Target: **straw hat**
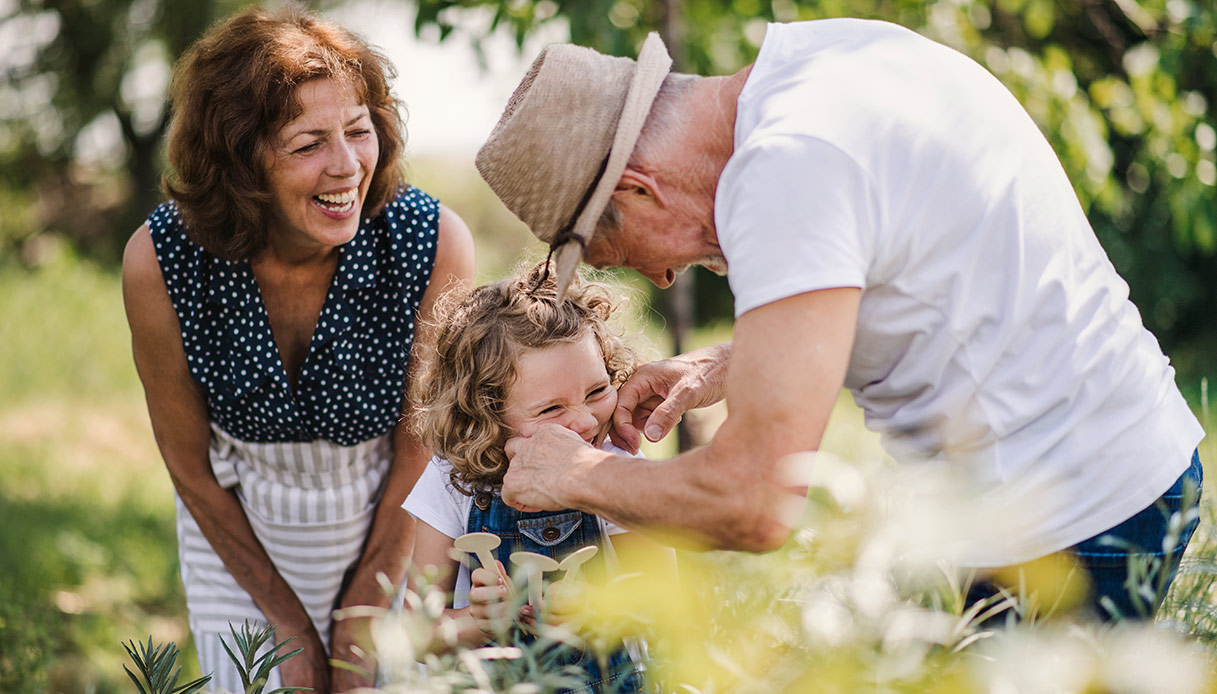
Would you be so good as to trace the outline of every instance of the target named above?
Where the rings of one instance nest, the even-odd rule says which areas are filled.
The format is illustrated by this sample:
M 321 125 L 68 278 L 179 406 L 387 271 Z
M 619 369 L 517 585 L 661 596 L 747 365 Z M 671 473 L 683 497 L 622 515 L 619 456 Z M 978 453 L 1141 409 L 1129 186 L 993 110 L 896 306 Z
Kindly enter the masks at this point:
M 593 50 L 571 44 L 551 45 L 542 51 L 510 99 L 501 118 L 476 156 L 476 167 L 498 197 L 539 239 L 550 244 L 555 260 L 559 298 L 563 295 L 597 223 L 627 164 L 656 95 L 673 62 L 658 34 L 652 33 L 646 39 L 636 60 L 603 55 Z

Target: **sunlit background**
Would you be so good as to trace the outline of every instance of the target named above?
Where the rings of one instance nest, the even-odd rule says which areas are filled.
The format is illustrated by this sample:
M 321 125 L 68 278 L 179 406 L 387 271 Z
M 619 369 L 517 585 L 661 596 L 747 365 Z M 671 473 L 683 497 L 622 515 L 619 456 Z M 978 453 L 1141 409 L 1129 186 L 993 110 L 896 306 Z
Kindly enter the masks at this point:
M 190 647 L 176 561 L 171 488 L 157 453 L 131 359 L 119 288 L 118 263 L 124 241 L 161 198 L 157 184 L 163 164 L 164 97 L 173 59 L 207 26 L 245 3 L 222 0 L 0 0 L 0 692 L 127 692 L 120 641 L 148 638 Z M 1204 384 L 1217 374 L 1217 114 L 1217 11 L 1210 0 L 683 0 L 372 0 L 309 5 L 367 37 L 397 65 L 396 93 L 408 107 L 408 178 L 460 213 L 477 238 L 479 279 L 494 280 L 540 252 L 539 244 L 501 206 L 474 172 L 472 157 L 533 57 L 547 43 L 571 39 L 613 54 L 631 55 L 647 31 L 661 31 L 682 70 L 707 74 L 731 73 L 754 58 L 767 22 L 849 15 L 892 20 L 965 52 L 998 76 L 1031 113 L 1057 151 L 1112 261 L 1130 284 L 1132 297 L 1178 370 L 1180 387 L 1209 427 Z M 651 356 L 730 338 L 731 297 L 719 279 L 697 273 L 678 292 L 659 295 L 628 271 L 621 274 L 634 293 L 630 331 L 644 335 Z M 847 398 L 842 398 L 824 446 L 847 461 L 883 459 Z M 1188 590 L 1170 614 L 1187 631 L 1213 644 L 1214 603 L 1208 581 L 1182 580 Z M 747 591 L 730 582 L 759 586 L 759 569 L 730 557 L 711 573 L 706 594 L 736 596 L 741 606 L 761 604 L 764 586 Z M 720 411 L 687 419 L 685 445 L 707 439 L 721 415 Z M 1213 556 L 1207 518 L 1196 544 L 1200 558 Z M 858 531 L 858 518 L 838 519 L 843 539 Z M 650 449 L 657 457 L 676 451 L 675 440 Z M 811 636 L 832 634 L 831 620 L 816 624 Z M 1205 443 L 1206 464 L 1217 458 L 1217 447 Z M 197 664 L 186 657 L 186 675 L 196 676 Z

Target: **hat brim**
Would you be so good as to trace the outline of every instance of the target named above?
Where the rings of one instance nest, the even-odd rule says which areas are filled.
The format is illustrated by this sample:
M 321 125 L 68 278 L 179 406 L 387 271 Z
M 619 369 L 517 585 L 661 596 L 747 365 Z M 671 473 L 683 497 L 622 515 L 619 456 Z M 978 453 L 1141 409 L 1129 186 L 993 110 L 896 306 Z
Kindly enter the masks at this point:
M 625 169 L 659 89 L 671 69 L 672 61 L 662 40 L 657 33 L 651 32 L 645 40 L 636 61 L 637 65 L 628 90 L 605 167 L 590 196 L 571 229 L 572 234 L 582 239 L 583 244 L 572 238 L 554 251 L 558 301 L 561 300 L 583 256 L 584 249 L 595 232 L 596 225 Z

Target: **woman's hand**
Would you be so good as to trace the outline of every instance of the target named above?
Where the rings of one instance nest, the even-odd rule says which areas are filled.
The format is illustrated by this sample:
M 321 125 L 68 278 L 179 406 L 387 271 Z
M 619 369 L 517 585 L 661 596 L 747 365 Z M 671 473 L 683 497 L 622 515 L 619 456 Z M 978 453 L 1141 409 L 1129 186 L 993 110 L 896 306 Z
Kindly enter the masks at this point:
M 307 628 L 296 634 L 294 639 L 281 648 L 281 652 L 289 652 L 301 647 L 303 651 L 278 665 L 283 686 L 310 687 L 314 694 L 331 694 L 330 670 L 327 653 L 314 627 L 310 623 Z M 291 634 L 284 634 L 280 626 L 276 633 L 284 639 L 289 638 Z
M 366 662 L 350 647 L 361 645 L 366 646 L 370 640 L 368 633 L 368 620 L 364 618 L 348 618 L 334 621 L 332 627 L 330 656 L 332 660 L 342 661 L 365 669 L 370 673 L 374 672 L 375 664 Z M 373 687 L 373 681 L 344 667 L 331 666 L 330 671 L 332 690 L 334 694 L 338 694 L 363 687 Z
M 686 411 L 714 404 L 724 397 L 727 367 L 730 359 L 731 343 L 724 343 L 640 366 L 619 390 L 617 407 L 613 417 L 612 439 L 619 446 L 633 453 L 638 453 L 642 435 L 652 442 L 658 441 L 668 434 Z

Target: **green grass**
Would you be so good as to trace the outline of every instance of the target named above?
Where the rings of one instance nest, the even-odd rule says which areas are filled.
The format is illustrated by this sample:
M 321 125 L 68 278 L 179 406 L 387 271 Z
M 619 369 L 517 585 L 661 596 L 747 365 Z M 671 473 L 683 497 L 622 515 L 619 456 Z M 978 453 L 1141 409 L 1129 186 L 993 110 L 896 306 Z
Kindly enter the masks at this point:
M 141 389 L 132 364 L 117 272 L 77 258 L 60 247 L 34 271 L 0 260 L 0 497 L 0 693 L 76 692 L 131 692 L 131 686 L 122 671 L 124 640 L 174 642 L 183 647 L 183 681 L 200 676 L 190 643 L 177 568 L 172 489 L 153 442 Z M 1205 501 L 1204 520 L 1164 614 L 1202 642 L 1217 649 L 1217 621 L 1212 576 L 1217 570 L 1217 540 L 1213 533 L 1213 503 Z M 823 448 L 849 460 L 875 460 L 883 457 L 874 436 L 865 430 L 859 413 L 843 394 Z M 480 276 L 488 280 L 517 261 L 507 253 L 483 255 Z M 697 332 L 692 347 L 730 339 L 729 325 Z M 651 326 L 644 331 L 654 357 L 669 350 L 661 333 Z M 692 417 L 707 436 L 724 414 L 719 409 Z M 1210 465 L 1217 460 L 1217 441 L 1203 442 L 1201 456 Z M 671 454 L 670 441 L 647 448 L 653 458 Z M 1213 413 L 1204 411 L 1206 430 L 1213 430 Z
M 30 270 L 7 258 L 0 262 L 0 694 L 128 692 L 131 686 L 122 669 L 125 657 L 120 642 L 151 637 L 158 643 L 176 642 L 183 647 L 183 682 L 200 675 L 190 640 L 178 571 L 172 487 L 153 441 L 142 390 L 132 362 L 118 271 L 75 256 L 66 246 L 51 241 L 40 265 Z M 506 211 L 489 204 L 484 196 L 457 191 L 446 197 L 466 215 L 505 230 L 503 236 L 479 241 L 479 280 L 491 280 L 539 252 Z
M 0 590 L 0 692 L 126 692 L 131 685 L 122 671 L 121 641 L 147 637 L 186 644 L 188 634 L 176 560 L 172 489 L 156 452 L 131 357 L 117 274 L 76 259 L 61 249 L 37 270 L 28 271 L 11 264 L 0 264 L 0 340 L 5 352 L 0 368 Z M 190 655 L 186 672 L 198 669 Z

